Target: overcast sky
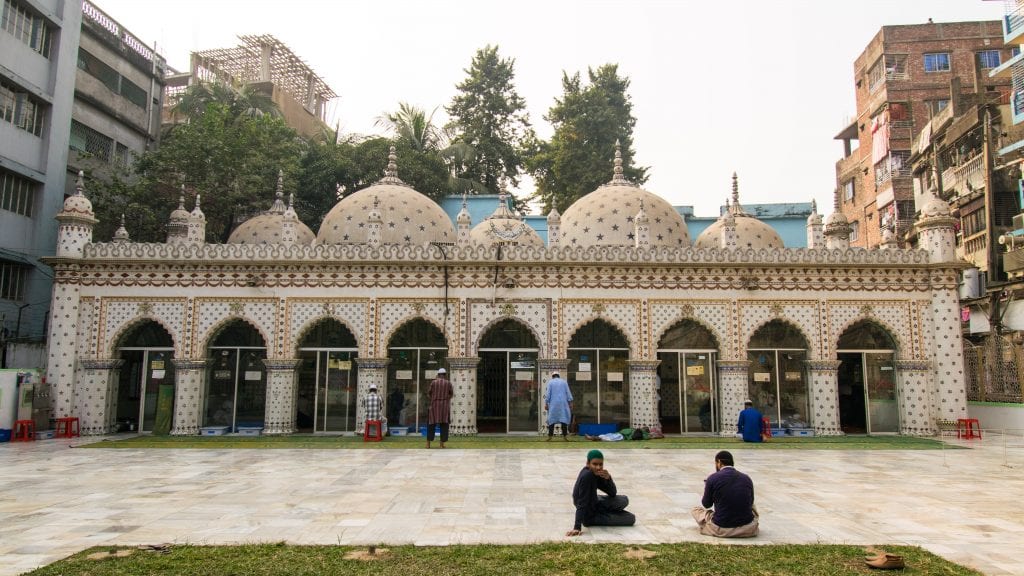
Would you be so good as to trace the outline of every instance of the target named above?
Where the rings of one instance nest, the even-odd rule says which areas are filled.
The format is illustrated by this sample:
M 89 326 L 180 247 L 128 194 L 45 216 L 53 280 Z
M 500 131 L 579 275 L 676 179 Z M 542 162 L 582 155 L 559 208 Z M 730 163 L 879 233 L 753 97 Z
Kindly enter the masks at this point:
M 170 4 L 136 0 L 95 0 L 98 6 L 163 55 L 172 67 L 187 71 L 189 51 L 236 46 L 238 34 L 272 34 L 285 43 L 341 96 L 330 108 L 332 122 L 339 121 L 343 132 L 375 133 L 374 120 L 404 100 L 429 111 L 439 106 L 436 121 L 446 122 L 443 106 L 450 101 L 477 48 L 496 43 L 502 56 L 515 59 L 516 88 L 525 99 L 537 134 L 547 139 L 553 131 L 543 117 L 561 91 L 562 71 L 574 72 L 612 62 L 631 80 L 637 164 L 651 167 L 645 188 L 678 205 L 694 205 L 698 215 L 714 215 L 730 192 L 732 171 L 738 172 L 742 203 L 817 201 L 823 212 L 831 211 L 836 162 L 842 155 L 842 144 L 832 139 L 855 113 L 853 62 L 882 25 L 1002 19 L 1003 2 L 975 0 L 779 0 L 578 2 L 562 0 L 454 1 L 177 0 Z M 529 181 L 518 192 L 533 193 Z

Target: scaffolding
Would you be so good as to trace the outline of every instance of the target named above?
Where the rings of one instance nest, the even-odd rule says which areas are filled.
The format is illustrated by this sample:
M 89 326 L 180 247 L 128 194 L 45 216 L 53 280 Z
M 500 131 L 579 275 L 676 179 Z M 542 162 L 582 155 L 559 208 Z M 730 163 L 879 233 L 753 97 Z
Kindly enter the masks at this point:
M 338 96 L 307 64 L 283 43 L 271 35 L 241 35 L 242 44 L 232 48 L 204 50 L 192 54 L 192 72 L 193 82 L 223 82 L 237 87 L 254 82 L 270 82 L 284 91 L 322 121 L 325 120 L 326 103 Z

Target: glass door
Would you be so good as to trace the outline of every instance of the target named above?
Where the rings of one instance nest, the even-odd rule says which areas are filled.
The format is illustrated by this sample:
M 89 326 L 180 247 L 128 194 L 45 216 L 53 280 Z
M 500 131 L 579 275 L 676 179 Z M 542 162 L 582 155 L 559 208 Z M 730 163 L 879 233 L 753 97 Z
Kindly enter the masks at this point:
M 403 407 L 399 411 L 399 425 L 411 427 L 418 433 L 418 428 L 426 426 L 429 406 L 429 384 L 436 378 L 438 369 L 443 367 L 447 352 L 447 348 L 405 348 L 393 347 L 389 349 L 388 388 L 401 394 L 401 399 L 393 391 L 388 394 L 389 402 L 401 402 Z M 389 420 L 389 426 L 394 425 Z
M 717 430 L 715 412 L 715 408 L 713 358 L 713 354 L 705 352 L 690 352 L 679 354 L 682 358 L 681 364 L 684 368 L 682 395 L 682 403 L 684 418 L 681 424 L 685 432 L 712 432 Z
M 536 432 L 538 428 L 538 406 L 540 402 L 537 374 L 537 351 L 508 351 L 507 355 L 509 368 L 508 373 L 508 421 L 507 432 Z
M 481 350 L 478 354 L 481 360 L 478 366 L 477 399 L 477 430 L 481 433 L 506 433 L 508 428 L 507 416 L 508 412 L 508 380 L 509 372 L 508 353 L 504 351 L 489 351 Z
M 172 361 L 173 350 L 145 350 L 144 355 L 144 363 L 146 367 L 142 375 L 143 380 L 142 385 L 142 405 L 140 410 L 141 432 L 152 432 L 156 423 L 159 387 L 163 384 L 174 384 Z
M 358 405 L 357 390 L 357 381 L 355 371 L 354 353 L 349 351 L 325 351 L 318 353 L 320 361 L 320 376 L 317 399 L 317 425 L 315 431 L 332 432 L 354 432 L 356 418 L 356 409 Z
M 208 375 L 204 426 L 228 426 L 232 432 L 236 432 L 238 426 L 247 427 L 260 427 L 264 426 L 266 396 L 266 372 L 263 360 L 266 356 L 265 348 L 251 348 L 233 347 L 215 348 L 211 347 L 212 360 Z
M 893 354 L 889 352 L 865 352 L 863 361 L 864 367 L 864 384 L 866 397 L 868 425 L 868 433 L 896 433 L 899 429 L 899 410 L 895 382 L 895 374 L 893 358 Z

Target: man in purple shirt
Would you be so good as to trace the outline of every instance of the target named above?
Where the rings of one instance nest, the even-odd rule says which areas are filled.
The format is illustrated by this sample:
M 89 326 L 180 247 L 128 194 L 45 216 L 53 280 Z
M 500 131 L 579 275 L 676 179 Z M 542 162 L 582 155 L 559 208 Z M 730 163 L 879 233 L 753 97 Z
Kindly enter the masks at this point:
M 725 538 L 753 537 L 758 534 L 758 514 L 754 504 L 754 487 L 750 477 L 734 468 L 733 456 L 727 451 L 720 451 L 715 457 L 716 472 L 706 478 L 702 506 L 695 507 L 691 512 L 699 527 L 702 534 Z

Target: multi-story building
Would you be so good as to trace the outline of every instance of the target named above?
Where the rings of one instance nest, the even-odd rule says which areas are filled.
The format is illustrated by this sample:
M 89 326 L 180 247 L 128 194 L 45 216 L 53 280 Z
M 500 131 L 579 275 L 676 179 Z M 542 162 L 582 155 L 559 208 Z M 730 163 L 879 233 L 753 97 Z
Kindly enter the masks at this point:
M 80 170 L 98 176 L 129 165 L 134 157 L 152 148 L 159 140 L 163 99 L 163 78 L 167 70 L 165 59 L 96 6 L 83 0 L 82 30 L 77 57 L 78 70 L 74 88 L 75 95 L 70 126 L 70 151 L 68 172 L 73 175 Z M 75 179 L 68 178 L 66 191 L 73 193 Z
M 0 340 L 23 339 L 42 340 L 50 303 L 52 271 L 37 259 L 51 253 L 57 234 L 55 216 L 61 209 L 64 198 L 69 132 L 72 114 L 76 59 L 81 22 L 81 2 L 77 0 L 2 0 L 0 19 L 0 316 L 2 327 Z
M 315 136 L 328 129 L 326 122 L 329 103 L 338 96 L 307 64 L 284 44 L 271 35 L 247 35 L 239 37 L 243 44 L 232 48 L 204 50 L 190 54 L 190 72 L 170 74 L 167 78 L 167 97 L 163 117 L 165 123 L 183 122 L 184 116 L 174 110 L 177 95 L 185 91 L 188 86 L 204 82 L 218 82 L 239 89 L 247 86 L 271 99 L 278 107 L 286 123 L 300 134 L 307 137 Z
M 982 94 L 1009 90 L 1009 80 L 989 77 L 987 71 L 997 67 L 1010 58 L 1010 49 L 1004 48 L 1001 24 L 997 21 L 984 21 L 883 26 L 854 63 L 857 115 L 835 138 L 844 142 L 844 157 L 836 165 L 837 184 L 841 210 L 851 225 L 851 246 L 876 247 L 882 243 L 883 230 L 890 229 L 898 240 L 910 232 L 915 210 L 910 158 L 913 143 L 932 119 L 942 114 L 955 114 L 953 110 L 947 111 L 954 93 L 967 92 Z

